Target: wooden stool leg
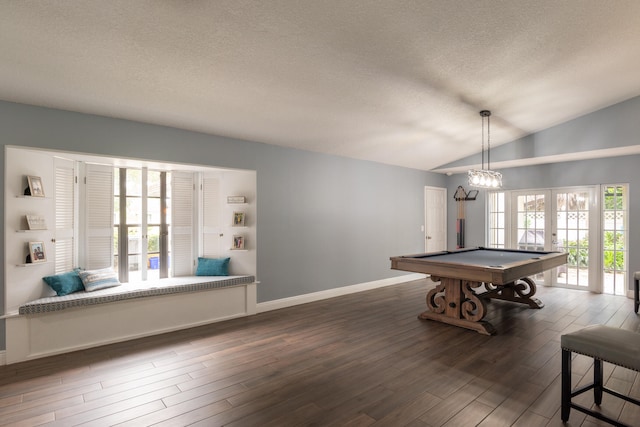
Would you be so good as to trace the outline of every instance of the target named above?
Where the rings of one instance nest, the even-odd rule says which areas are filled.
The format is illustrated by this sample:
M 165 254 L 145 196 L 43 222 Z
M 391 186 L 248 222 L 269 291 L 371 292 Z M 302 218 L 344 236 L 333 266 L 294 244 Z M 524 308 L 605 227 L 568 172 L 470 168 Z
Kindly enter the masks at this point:
M 562 351 L 561 385 L 561 418 L 563 422 L 568 421 L 570 413 L 571 391 L 571 356 L 572 352 L 564 349 Z
M 635 278 L 634 283 L 634 310 L 637 315 L 640 305 L 640 295 L 639 297 L 640 280 Z
M 594 359 L 594 403 L 599 406 L 602 402 L 603 384 L 603 376 L 602 361 L 598 359 Z

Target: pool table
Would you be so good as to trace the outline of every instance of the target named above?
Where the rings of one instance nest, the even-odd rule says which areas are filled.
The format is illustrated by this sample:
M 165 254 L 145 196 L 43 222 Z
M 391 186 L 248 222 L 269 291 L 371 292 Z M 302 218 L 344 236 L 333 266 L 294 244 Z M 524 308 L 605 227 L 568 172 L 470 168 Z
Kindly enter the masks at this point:
M 554 252 L 513 250 L 477 247 L 450 251 L 390 257 L 392 269 L 429 274 L 432 281 L 440 283 L 427 294 L 427 311 L 420 314 L 419 318 L 434 320 L 474 330 L 482 334 L 493 335 L 496 331 L 493 325 L 483 319 L 486 313 L 486 303 L 491 299 L 500 299 L 525 304 L 532 308 L 542 308 L 544 304 L 535 298 L 536 285 L 531 276 L 562 265 L 567 262 L 567 253 Z M 475 288 L 482 288 L 482 292 L 477 292 Z

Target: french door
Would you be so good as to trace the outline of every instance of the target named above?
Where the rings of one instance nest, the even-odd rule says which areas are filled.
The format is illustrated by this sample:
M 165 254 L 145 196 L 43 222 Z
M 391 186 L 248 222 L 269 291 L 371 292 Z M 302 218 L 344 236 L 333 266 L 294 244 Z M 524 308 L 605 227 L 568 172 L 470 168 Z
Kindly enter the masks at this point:
M 598 256 L 599 240 L 598 224 L 599 218 L 595 187 L 564 188 L 563 189 L 515 191 L 511 193 L 510 247 L 525 250 L 551 251 L 556 250 L 568 253 L 568 261 L 566 265 L 537 275 L 533 278 L 540 284 L 584 289 L 601 293 L 602 286 L 599 273 L 601 264 Z

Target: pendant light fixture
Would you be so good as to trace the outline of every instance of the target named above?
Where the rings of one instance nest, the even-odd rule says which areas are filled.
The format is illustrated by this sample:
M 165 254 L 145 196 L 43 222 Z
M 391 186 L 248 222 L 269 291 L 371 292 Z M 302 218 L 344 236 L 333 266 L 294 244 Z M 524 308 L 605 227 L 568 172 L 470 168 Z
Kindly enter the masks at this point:
M 490 120 L 491 112 L 488 110 L 483 110 L 479 112 L 482 119 L 482 170 L 473 169 L 468 171 L 468 182 L 470 186 L 484 188 L 497 189 L 502 187 L 502 174 L 496 171 L 492 171 L 490 167 Z M 484 155 L 484 143 L 485 133 L 484 129 L 485 117 L 487 122 L 487 167 L 485 170 Z

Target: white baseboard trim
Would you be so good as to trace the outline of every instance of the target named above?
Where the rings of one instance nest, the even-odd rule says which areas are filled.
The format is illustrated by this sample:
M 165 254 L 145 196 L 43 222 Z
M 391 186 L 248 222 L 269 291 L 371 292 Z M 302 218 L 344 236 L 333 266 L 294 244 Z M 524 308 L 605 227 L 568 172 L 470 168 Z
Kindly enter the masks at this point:
M 260 303 L 257 304 L 257 312 L 260 313 L 285 308 L 344 295 L 370 290 L 382 287 L 390 286 L 406 282 L 425 278 L 426 274 L 415 273 L 369 282 L 322 291 L 291 297 Z
M 2 366 L 6 365 L 6 351 L 0 351 L 0 366 Z

